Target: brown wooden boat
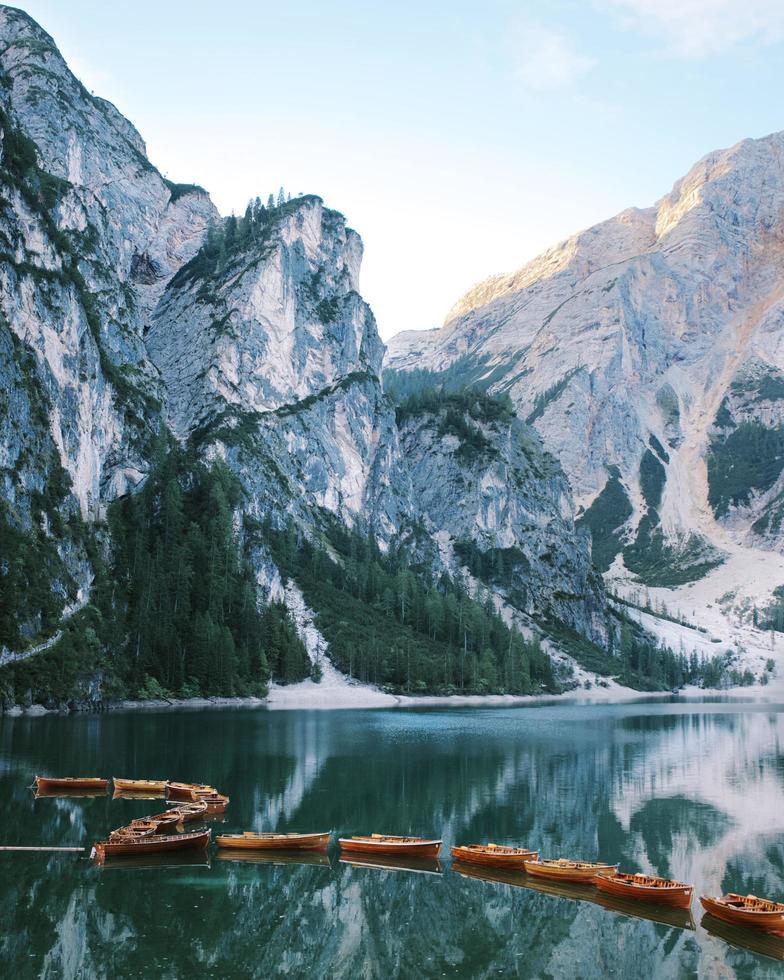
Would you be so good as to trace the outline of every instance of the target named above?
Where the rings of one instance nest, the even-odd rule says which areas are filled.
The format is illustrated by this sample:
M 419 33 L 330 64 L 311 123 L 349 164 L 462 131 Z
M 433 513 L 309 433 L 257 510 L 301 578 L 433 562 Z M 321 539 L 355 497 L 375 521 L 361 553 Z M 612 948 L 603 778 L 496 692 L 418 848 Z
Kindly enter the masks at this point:
M 203 849 L 207 847 L 210 841 L 211 831 L 207 829 L 202 831 L 171 835 L 153 835 L 136 838 L 121 839 L 98 842 L 93 847 L 93 857 L 98 863 L 109 857 L 144 854 L 193 849 Z
M 182 821 L 182 816 L 179 810 L 168 810 L 164 813 L 157 813 L 150 817 L 141 817 L 137 820 L 132 820 L 128 826 L 132 828 L 150 826 L 154 828 L 156 834 L 173 834 Z
M 565 881 L 583 883 L 593 883 L 593 878 L 599 873 L 603 873 L 609 876 L 617 871 L 618 865 L 577 861 L 561 858 L 552 860 L 524 860 L 524 869 L 529 875 L 559 881 Z
M 36 775 L 35 784 L 38 791 L 63 793 L 64 792 L 85 790 L 106 792 L 110 780 L 94 777 L 46 777 Z
M 194 799 L 194 793 L 200 791 L 204 793 L 214 793 L 218 791 L 213 787 L 203 784 L 195 784 L 176 782 L 166 782 L 165 787 L 166 796 L 171 799 L 182 800 L 192 802 Z
M 771 931 L 749 928 L 733 924 L 722 920 L 709 913 L 705 913 L 699 924 L 710 934 L 717 937 L 733 946 L 748 950 L 758 955 L 766 956 L 776 960 L 784 962 L 784 933 L 777 931 Z
M 219 848 L 243 849 L 252 850 L 325 850 L 329 844 L 332 832 L 307 834 L 297 833 L 265 833 L 245 832 L 241 834 L 236 834 L 216 836 L 215 841 Z
M 180 818 L 179 822 L 184 823 L 204 818 L 207 813 L 207 804 L 201 801 L 197 802 L 185 802 L 171 808 L 170 813 L 178 813 Z
M 164 794 L 167 782 L 166 780 L 145 780 L 123 779 L 114 776 L 113 781 L 114 792 L 131 793 L 147 793 Z
M 204 802 L 207 806 L 207 812 L 211 814 L 220 814 L 225 812 L 229 802 L 229 797 L 223 794 L 216 792 L 210 792 L 194 791 L 192 798 L 194 802 Z
M 614 873 L 608 874 L 601 872 L 595 876 L 594 884 L 601 890 L 616 896 L 644 901 L 664 904 L 680 908 L 689 908 L 692 900 L 693 886 L 681 882 L 644 874 Z
M 784 931 L 784 904 L 762 899 L 752 895 L 743 896 L 731 893 L 721 897 L 700 896 L 700 902 L 706 911 L 717 918 L 732 924 L 775 932 Z
M 441 846 L 442 841 L 408 836 L 401 836 L 373 834 L 365 836 L 360 835 L 339 839 L 339 845 L 343 850 L 358 853 L 370 853 L 394 855 L 405 854 L 422 857 L 437 857 Z
M 538 852 L 523 848 L 500 845 L 492 843 L 485 845 L 477 844 L 456 846 L 451 848 L 452 857 L 464 862 L 495 867 L 523 870 L 523 861 L 528 860 L 538 860 Z
M 141 824 L 134 827 L 128 826 L 119 828 L 110 832 L 109 841 L 114 842 L 124 840 L 128 840 L 132 841 L 145 839 L 151 837 L 155 834 L 155 825 L 143 825 Z

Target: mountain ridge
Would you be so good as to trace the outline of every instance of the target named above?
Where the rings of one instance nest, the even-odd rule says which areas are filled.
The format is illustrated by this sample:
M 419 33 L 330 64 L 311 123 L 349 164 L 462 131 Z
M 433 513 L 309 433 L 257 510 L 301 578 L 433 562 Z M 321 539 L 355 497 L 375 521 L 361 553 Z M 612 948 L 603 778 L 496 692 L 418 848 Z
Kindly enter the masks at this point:
M 524 423 L 492 421 L 474 395 L 404 431 L 380 379 L 383 350 L 372 312 L 358 292 L 362 239 L 315 195 L 265 206 L 256 198 L 241 217 L 221 218 L 203 188 L 167 182 L 148 160 L 136 129 L 76 81 L 49 37 L 24 13 L 0 7 L 0 100 L 2 131 L 0 240 L 0 338 L 9 353 L 0 370 L 8 405 L 0 438 L 0 535 L 11 559 L 0 573 L 5 702 L 24 696 L 94 702 L 122 693 L 256 694 L 272 678 L 292 680 L 317 667 L 271 583 L 282 561 L 294 586 L 308 585 L 314 603 L 307 616 L 330 635 L 328 654 L 354 675 L 406 690 L 497 689 L 504 675 L 521 694 L 554 680 L 536 640 L 551 628 L 565 631 L 575 650 L 603 651 L 619 628 L 590 562 L 588 536 L 576 528 L 567 482 L 557 462 L 537 476 L 540 440 Z M 535 589 L 504 596 L 489 577 L 490 556 L 520 553 Z M 471 488 L 469 503 L 446 514 L 423 506 L 425 488 L 447 472 L 455 487 Z M 346 589 L 357 590 L 346 630 L 333 618 Z M 194 623 L 215 649 L 220 665 L 211 664 Z M 630 669 L 601 653 L 605 674 Z M 309 580 L 313 562 L 329 573 L 323 583 Z M 389 656 L 379 659 L 387 634 L 398 637 Z M 505 488 L 503 474 L 516 468 L 523 476 Z

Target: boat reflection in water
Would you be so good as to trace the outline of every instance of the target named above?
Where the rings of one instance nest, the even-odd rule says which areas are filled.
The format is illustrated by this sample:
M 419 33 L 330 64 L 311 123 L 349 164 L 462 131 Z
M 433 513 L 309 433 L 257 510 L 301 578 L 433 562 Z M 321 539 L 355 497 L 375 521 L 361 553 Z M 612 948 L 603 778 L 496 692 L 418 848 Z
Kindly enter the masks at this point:
M 713 936 L 733 946 L 747 950 L 751 952 L 784 962 L 784 934 L 752 929 L 734 925 L 721 920 L 709 913 L 705 913 L 700 922 L 700 926 Z
M 463 862 L 454 862 L 451 870 L 463 876 L 494 883 L 529 889 L 558 898 L 590 903 L 612 912 L 623 915 L 681 929 L 694 930 L 695 926 L 690 910 L 674 908 L 620 898 L 601 892 L 592 885 L 567 882 L 556 882 L 534 878 L 522 872 L 477 867 Z
M 51 788 L 38 788 L 35 793 L 35 799 L 46 798 L 66 798 L 70 799 L 77 798 L 89 798 L 106 797 L 107 794 L 105 789 L 93 788 L 75 788 L 72 790 Z
M 596 890 L 591 885 L 578 883 L 553 881 L 533 878 L 522 871 L 516 871 L 478 867 L 464 862 L 456 861 L 451 866 L 453 871 L 463 876 L 495 883 L 524 888 L 561 898 L 566 898 L 576 901 L 585 901 L 597 904 Z
M 246 864 L 267 865 L 294 865 L 331 867 L 329 855 L 324 851 L 288 851 L 282 850 L 266 851 L 220 848 L 214 853 L 215 860 L 238 862 Z
M 206 851 L 201 849 L 170 852 L 152 853 L 135 855 L 113 856 L 107 856 L 104 861 L 93 865 L 102 872 L 106 870 L 171 870 L 185 867 L 192 868 L 200 868 L 209 870 L 211 865 Z
M 441 864 L 437 858 L 395 856 L 379 854 L 364 856 L 354 853 L 342 852 L 338 863 L 360 868 L 387 871 L 400 871 L 423 874 L 442 875 L 443 871 Z

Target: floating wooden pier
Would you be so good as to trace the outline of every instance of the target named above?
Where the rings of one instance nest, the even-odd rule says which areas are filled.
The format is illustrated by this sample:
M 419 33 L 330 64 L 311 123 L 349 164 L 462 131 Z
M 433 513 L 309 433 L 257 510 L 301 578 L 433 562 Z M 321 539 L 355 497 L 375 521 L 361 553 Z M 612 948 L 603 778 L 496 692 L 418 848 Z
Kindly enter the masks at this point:
M 42 846 L 0 846 L 0 852 L 83 852 L 87 849 L 83 847 Z

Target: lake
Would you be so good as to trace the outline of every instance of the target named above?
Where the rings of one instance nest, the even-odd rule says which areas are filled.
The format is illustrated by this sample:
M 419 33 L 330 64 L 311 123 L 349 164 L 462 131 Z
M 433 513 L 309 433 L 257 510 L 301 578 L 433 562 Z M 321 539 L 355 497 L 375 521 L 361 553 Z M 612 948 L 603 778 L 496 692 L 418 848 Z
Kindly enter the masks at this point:
M 622 870 L 644 870 L 695 883 L 693 916 L 662 912 L 657 922 L 602 903 L 594 889 L 537 887 L 523 875 L 482 879 L 452 870 L 450 861 L 404 869 L 351 865 L 333 854 L 321 864 L 222 861 L 212 849 L 207 862 L 172 866 L 100 867 L 75 854 L 0 853 L 3 973 L 15 977 L 491 977 L 781 977 L 784 942 L 705 924 L 695 894 L 730 890 L 784 898 L 784 705 L 674 702 L 587 706 L 562 704 L 520 708 L 317 712 L 236 710 L 3 719 L 0 723 L 0 844 L 90 845 L 116 827 L 162 808 L 159 801 L 103 798 L 35 798 L 29 787 L 36 773 L 163 778 L 210 782 L 232 797 L 228 813 L 213 829 L 408 833 L 443 837 L 445 845 L 483 841 L 527 844 L 549 855 L 620 861 Z

